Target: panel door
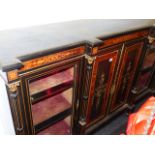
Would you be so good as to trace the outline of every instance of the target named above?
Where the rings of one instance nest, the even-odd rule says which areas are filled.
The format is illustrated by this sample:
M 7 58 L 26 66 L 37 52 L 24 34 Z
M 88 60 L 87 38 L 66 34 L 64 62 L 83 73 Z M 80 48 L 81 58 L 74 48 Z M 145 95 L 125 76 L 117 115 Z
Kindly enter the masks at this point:
M 128 96 L 130 92 L 133 80 L 134 80 L 134 76 L 137 68 L 140 57 L 143 47 L 144 42 L 143 41 L 139 41 L 139 42 L 131 44 L 126 45 L 123 52 L 123 56 L 122 61 L 120 67 L 120 69 L 117 82 L 114 84 L 116 89 L 115 90 L 113 97 L 111 106 L 110 111 L 111 112 L 117 109 L 127 103 Z
M 110 52 L 110 53 L 99 56 L 96 59 L 93 66 L 91 83 L 90 87 L 90 91 L 88 103 L 87 116 L 87 123 L 93 122 L 101 117 L 104 117 L 106 112 L 107 105 L 107 101 L 109 94 L 110 89 L 112 80 L 114 75 L 114 70 L 116 66 L 116 62 L 118 54 L 118 50 L 117 49 L 115 50 Z
M 33 72 L 30 74 L 22 78 L 23 87 L 26 88 L 24 93 L 25 97 L 25 105 L 28 112 L 27 115 L 29 126 L 29 134 L 48 135 L 60 135 L 77 134 L 76 126 L 78 119 L 79 96 L 80 91 L 82 64 L 82 59 L 79 59 L 75 61 L 70 61 L 62 65 L 56 65 L 53 67 L 48 67 L 42 70 Z

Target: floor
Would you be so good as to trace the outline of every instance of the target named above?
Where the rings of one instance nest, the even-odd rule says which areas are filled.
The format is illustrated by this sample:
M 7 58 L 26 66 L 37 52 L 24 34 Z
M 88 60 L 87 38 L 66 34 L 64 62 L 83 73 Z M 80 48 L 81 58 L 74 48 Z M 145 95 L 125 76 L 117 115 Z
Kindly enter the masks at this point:
M 125 134 L 126 129 L 128 121 L 128 117 L 126 113 L 123 113 L 121 114 L 107 124 L 103 126 L 102 126 L 93 133 L 93 135 L 116 135 Z M 140 107 L 145 101 L 147 99 L 144 99 L 139 102 L 137 104 L 134 111 L 137 111 Z

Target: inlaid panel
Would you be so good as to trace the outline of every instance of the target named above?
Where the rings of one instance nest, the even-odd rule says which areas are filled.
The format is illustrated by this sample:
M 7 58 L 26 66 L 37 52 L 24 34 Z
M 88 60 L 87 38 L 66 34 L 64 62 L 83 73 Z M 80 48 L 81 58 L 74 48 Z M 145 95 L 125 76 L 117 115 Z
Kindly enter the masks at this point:
M 124 50 L 124 54 L 123 59 L 121 66 L 120 72 L 119 73 L 119 77 L 116 86 L 116 91 L 112 101 L 111 109 L 110 110 L 111 112 L 118 108 L 124 104 L 126 104 L 128 96 L 130 92 L 131 87 L 137 67 L 141 52 L 142 52 L 143 42 L 139 42 L 134 44 L 126 46 Z
M 126 94 L 128 89 L 128 85 L 131 79 L 134 69 L 136 62 L 137 53 L 139 53 L 135 50 L 132 50 L 134 51 L 128 53 L 127 56 L 127 57 L 124 68 L 123 73 L 121 80 L 122 83 L 121 84 L 120 88 L 118 89 L 119 95 L 117 97 L 116 101 L 120 101 L 117 103 L 119 104 L 119 102 L 122 102 L 125 100 Z
M 33 95 L 37 93 L 39 93 L 49 89 L 49 88 L 53 88 L 56 87 L 61 84 L 70 83 L 68 82 L 73 81 L 74 73 L 74 69 L 72 68 L 70 68 L 65 70 L 59 71 L 56 72 L 56 73 L 49 76 L 47 76 L 39 78 L 36 80 L 31 81 L 29 85 L 30 94 Z
M 109 75 L 111 64 L 111 63 L 110 59 L 99 63 L 98 66 L 96 80 L 95 84 L 95 88 L 93 100 L 92 110 L 91 115 L 91 119 L 93 119 L 97 117 L 101 113 L 102 109 L 102 102 L 104 102 L 106 96 L 105 94 L 107 89 L 108 81 L 110 77 L 109 78 L 110 73 Z
M 114 50 L 116 51 L 111 51 L 111 53 L 100 56 L 97 57 L 93 66 L 92 77 L 90 89 L 89 99 L 88 104 L 89 104 L 87 116 L 87 121 L 90 122 L 91 122 L 97 119 L 101 116 L 102 117 L 104 117 L 107 105 L 107 100 L 110 92 L 109 91 L 109 90 L 111 86 L 111 82 L 114 75 L 114 70 L 116 66 L 116 62 L 118 51 L 119 50 Z

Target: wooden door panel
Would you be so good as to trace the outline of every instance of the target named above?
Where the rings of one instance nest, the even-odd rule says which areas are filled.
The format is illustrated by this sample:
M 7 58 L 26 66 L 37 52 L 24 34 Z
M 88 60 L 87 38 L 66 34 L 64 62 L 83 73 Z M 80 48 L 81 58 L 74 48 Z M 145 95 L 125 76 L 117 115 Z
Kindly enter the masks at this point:
M 111 106 L 110 111 L 111 112 L 115 110 L 127 102 L 128 96 L 130 92 L 131 87 L 138 64 L 140 56 L 142 51 L 143 45 L 144 43 L 142 41 L 135 44 L 129 45 L 125 47 L 124 52 L 123 60 L 121 66 L 117 83 L 116 84 L 116 91 L 115 91 Z
M 95 120 L 100 116 L 104 117 L 107 105 L 107 101 L 109 94 L 109 92 L 114 74 L 114 71 L 117 57 L 118 53 L 118 50 L 115 50 L 108 54 L 102 55 L 97 57 L 94 63 L 93 67 L 91 84 L 90 87 L 90 91 L 88 103 L 87 118 L 87 123 L 91 122 Z

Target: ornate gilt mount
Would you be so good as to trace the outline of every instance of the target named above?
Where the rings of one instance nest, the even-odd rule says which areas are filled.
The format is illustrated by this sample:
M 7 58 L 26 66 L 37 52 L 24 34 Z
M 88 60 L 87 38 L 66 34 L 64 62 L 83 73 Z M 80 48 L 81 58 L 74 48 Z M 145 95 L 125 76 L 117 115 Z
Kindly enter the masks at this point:
M 8 86 L 11 93 L 12 91 L 12 93 L 17 91 L 17 87 L 20 85 L 19 82 L 20 81 L 13 83 L 12 84 L 8 84 Z
M 85 55 L 85 59 L 87 59 L 88 64 L 91 65 L 96 58 L 97 57 L 92 57 L 86 54 Z
M 79 123 L 81 126 L 85 126 L 86 125 L 86 121 L 83 119 L 82 118 L 79 122 Z
M 148 36 L 149 43 L 151 44 L 155 41 L 155 37 Z

